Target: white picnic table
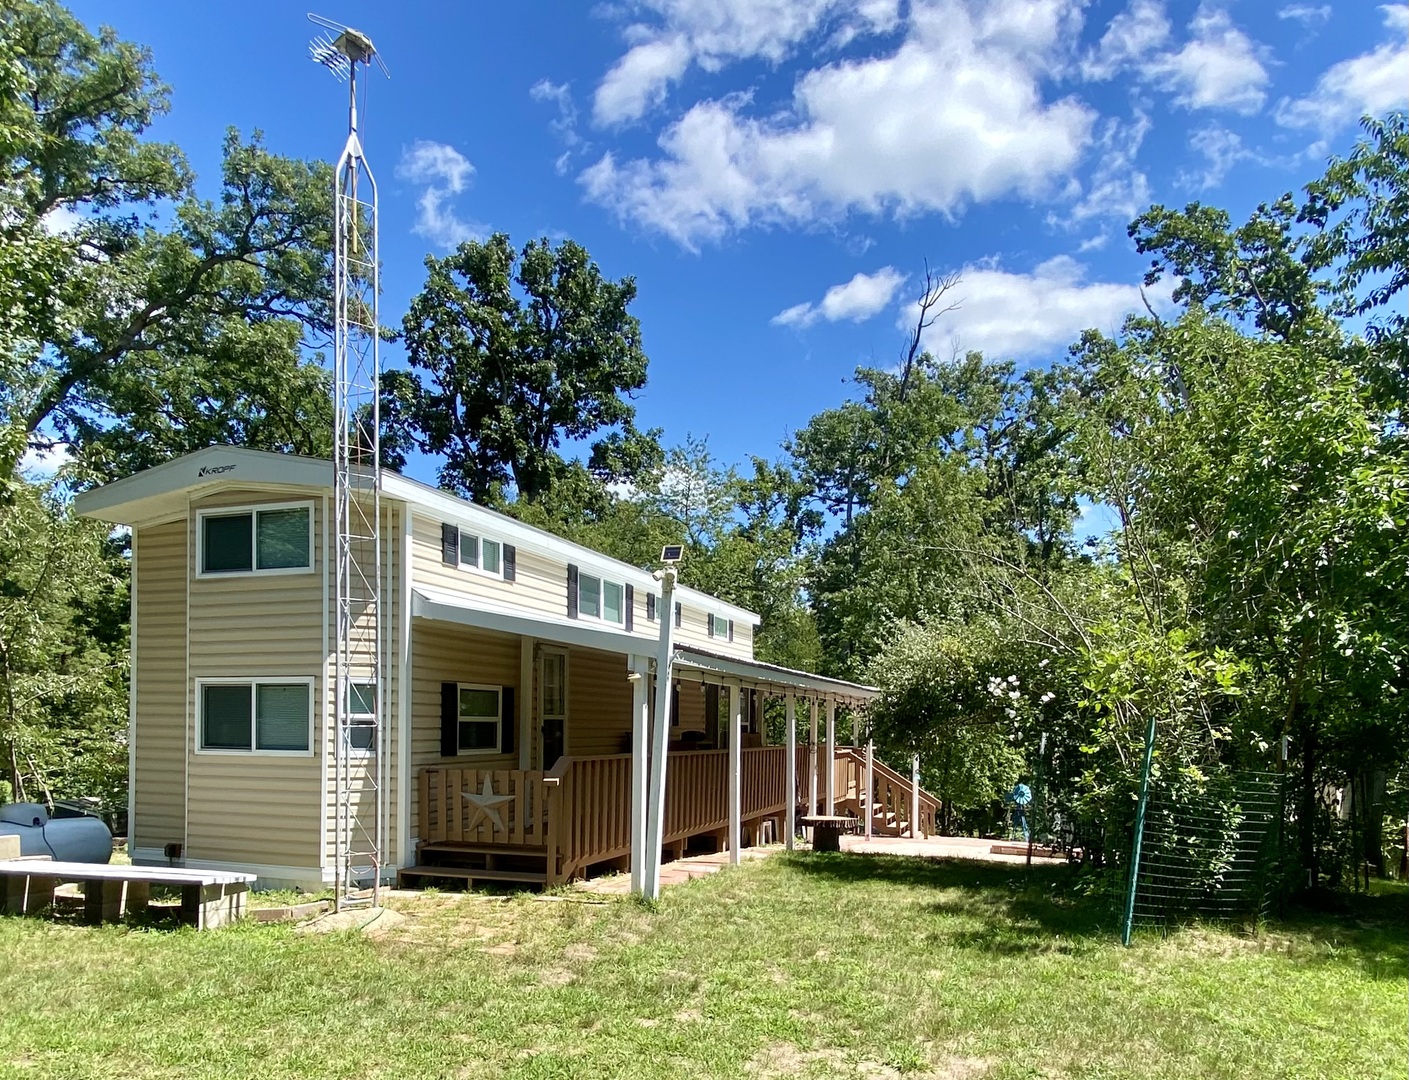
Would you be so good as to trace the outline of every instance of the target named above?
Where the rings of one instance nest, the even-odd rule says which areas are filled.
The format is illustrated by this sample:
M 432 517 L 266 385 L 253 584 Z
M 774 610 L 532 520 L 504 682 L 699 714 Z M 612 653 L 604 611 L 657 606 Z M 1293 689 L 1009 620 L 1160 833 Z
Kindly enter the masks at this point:
M 246 873 L 193 868 L 82 863 L 33 858 L 0 861 L 0 908 L 9 913 L 32 914 L 53 906 L 55 890 L 60 883 L 84 883 L 85 917 L 91 922 L 117 921 L 133 910 L 146 908 L 153 884 L 181 889 L 181 919 L 201 929 L 214 928 L 244 916 L 249 889 L 258 876 Z

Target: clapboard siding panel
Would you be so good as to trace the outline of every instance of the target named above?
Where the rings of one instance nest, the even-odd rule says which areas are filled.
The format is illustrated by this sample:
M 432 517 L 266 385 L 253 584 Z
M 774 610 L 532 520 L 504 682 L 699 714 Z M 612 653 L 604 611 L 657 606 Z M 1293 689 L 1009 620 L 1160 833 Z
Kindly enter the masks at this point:
M 186 526 L 184 520 L 138 530 L 135 540 L 137 630 L 134 644 L 136 707 L 136 756 L 134 784 L 134 818 L 130 824 L 129 848 L 159 848 L 168 843 L 185 843 L 186 680 Z
M 578 648 L 569 650 L 568 666 L 569 712 L 567 739 L 567 753 L 572 756 L 590 756 L 624 753 L 630 750 L 629 737 L 631 729 L 631 687 L 627 680 L 627 664 L 623 655 Z
M 192 502 L 187 530 L 189 577 L 189 716 L 191 753 L 188 761 L 187 858 L 309 867 L 319 862 L 323 732 L 319 705 L 325 688 L 324 576 L 327 572 L 323 539 L 325 501 L 321 495 L 304 498 L 266 491 L 230 490 Z M 198 754 L 196 686 L 201 679 L 277 677 L 313 678 L 314 728 L 309 757 Z M 309 502 L 313 511 L 312 572 L 200 578 L 196 572 L 198 510 L 288 502 Z

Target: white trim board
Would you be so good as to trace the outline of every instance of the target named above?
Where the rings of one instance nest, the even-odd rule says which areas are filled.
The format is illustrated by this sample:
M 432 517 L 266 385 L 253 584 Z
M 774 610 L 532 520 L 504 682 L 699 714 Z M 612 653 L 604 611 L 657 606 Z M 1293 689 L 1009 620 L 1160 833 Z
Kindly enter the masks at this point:
M 599 622 L 588 625 L 580 625 L 570 621 L 560 622 L 505 608 L 493 608 L 470 603 L 464 597 L 418 587 L 413 590 L 412 611 L 414 617 L 457 624 L 535 638 L 545 643 L 574 645 L 627 655 L 640 652 L 643 641 L 641 637 Z

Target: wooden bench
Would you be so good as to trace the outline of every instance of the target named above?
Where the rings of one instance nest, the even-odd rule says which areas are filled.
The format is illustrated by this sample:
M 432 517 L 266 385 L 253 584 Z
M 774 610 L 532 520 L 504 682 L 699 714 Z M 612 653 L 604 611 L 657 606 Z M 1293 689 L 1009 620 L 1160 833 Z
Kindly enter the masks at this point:
M 813 829 L 812 849 L 816 852 L 840 852 L 840 836 L 843 831 L 849 831 L 855 828 L 855 819 L 849 816 L 833 815 L 807 815 L 798 819 L 800 824 Z
M 244 916 L 250 887 L 257 877 L 252 874 L 184 868 L 128 866 L 40 860 L 0 861 L 0 910 L 15 914 L 32 914 L 49 909 L 54 903 L 55 889 L 62 883 L 83 883 L 85 918 L 92 923 L 115 921 L 134 911 L 145 911 L 150 898 L 151 885 L 168 886 L 181 889 L 180 920 L 201 929 L 215 928 Z

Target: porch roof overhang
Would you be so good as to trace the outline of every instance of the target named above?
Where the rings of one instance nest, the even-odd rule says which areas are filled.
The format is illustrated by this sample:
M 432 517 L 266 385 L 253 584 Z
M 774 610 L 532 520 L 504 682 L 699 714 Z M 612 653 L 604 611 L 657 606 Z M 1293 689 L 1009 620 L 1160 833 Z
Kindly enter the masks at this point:
M 605 625 L 584 624 L 539 617 L 523 610 L 470 601 L 460 595 L 416 586 L 412 593 L 412 617 L 445 622 L 622 654 L 649 656 L 654 652 L 654 641 Z
M 744 660 L 692 646 L 679 645 L 674 649 L 673 666 L 678 677 L 690 678 L 692 673 L 737 681 L 744 685 L 779 692 L 839 701 L 854 704 L 862 704 L 878 696 L 879 690 L 875 687 L 827 677 L 754 660 Z

